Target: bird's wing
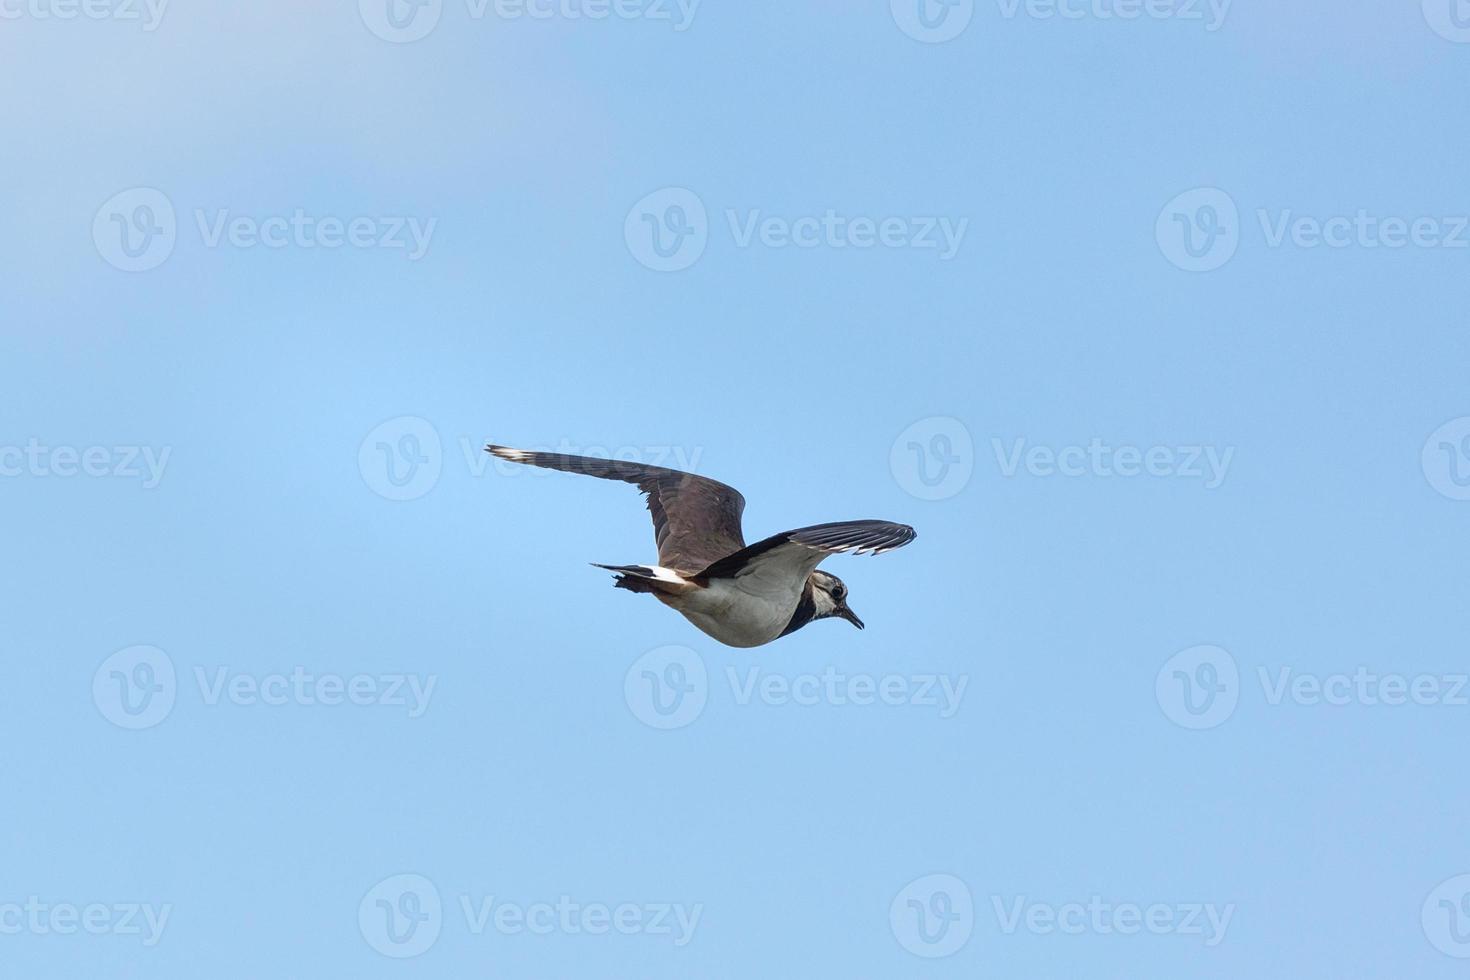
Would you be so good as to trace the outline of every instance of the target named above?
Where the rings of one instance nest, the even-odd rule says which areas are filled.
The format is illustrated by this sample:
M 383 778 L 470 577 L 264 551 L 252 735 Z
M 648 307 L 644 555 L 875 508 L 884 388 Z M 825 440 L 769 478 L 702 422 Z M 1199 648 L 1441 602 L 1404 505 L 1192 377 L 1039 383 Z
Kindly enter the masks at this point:
M 877 520 L 861 520 L 821 524 L 780 533 L 744 548 L 713 563 L 700 574 L 700 578 L 737 578 L 745 590 L 762 594 L 780 591 L 794 581 L 803 585 L 808 575 L 828 556 L 841 553 L 880 554 L 900 547 L 915 539 L 916 533 L 911 526 Z
M 647 495 L 647 505 L 653 521 L 660 565 L 691 575 L 745 546 L 740 522 L 745 501 L 739 492 L 722 483 L 682 471 L 618 460 L 522 450 L 487 444 L 486 451 L 505 460 L 634 484 Z

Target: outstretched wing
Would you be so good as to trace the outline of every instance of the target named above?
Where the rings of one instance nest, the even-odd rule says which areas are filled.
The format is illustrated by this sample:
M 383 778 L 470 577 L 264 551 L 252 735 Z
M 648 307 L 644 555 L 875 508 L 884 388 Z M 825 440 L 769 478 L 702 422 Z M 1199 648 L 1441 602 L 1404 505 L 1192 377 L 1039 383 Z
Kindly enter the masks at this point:
M 828 556 L 841 553 L 880 554 L 900 547 L 915 539 L 916 533 L 911 526 L 876 520 L 861 520 L 822 524 L 784 532 L 765 539 L 714 562 L 701 573 L 701 578 L 733 578 L 745 580 L 746 591 L 765 591 L 761 583 L 768 580 L 772 588 L 794 581 L 800 583 Z
M 634 484 L 647 495 L 647 505 L 652 517 L 660 565 L 690 575 L 744 547 L 741 525 L 744 500 L 738 491 L 722 483 L 682 471 L 618 460 L 514 449 L 488 444 L 485 451 L 505 460 Z

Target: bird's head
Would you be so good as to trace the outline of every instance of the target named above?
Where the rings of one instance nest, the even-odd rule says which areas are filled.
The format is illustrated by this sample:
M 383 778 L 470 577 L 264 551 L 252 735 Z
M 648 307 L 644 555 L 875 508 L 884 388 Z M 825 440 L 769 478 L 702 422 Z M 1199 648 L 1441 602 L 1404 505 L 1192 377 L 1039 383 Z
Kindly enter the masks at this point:
M 848 590 L 845 584 L 835 576 L 823 571 L 813 571 L 810 576 L 809 581 L 813 588 L 813 598 L 815 605 L 814 620 L 835 617 L 844 619 L 859 629 L 865 628 L 863 622 L 847 605 Z

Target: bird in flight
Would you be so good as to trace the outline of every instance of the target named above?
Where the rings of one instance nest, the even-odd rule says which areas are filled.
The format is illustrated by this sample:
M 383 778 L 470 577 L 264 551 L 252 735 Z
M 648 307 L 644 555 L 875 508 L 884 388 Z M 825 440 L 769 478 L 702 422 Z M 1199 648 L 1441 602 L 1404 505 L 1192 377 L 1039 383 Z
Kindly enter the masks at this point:
M 499 459 L 633 484 L 645 494 L 655 531 L 659 562 L 653 565 L 594 565 L 617 573 L 614 587 L 652 595 L 681 614 L 704 633 L 729 646 L 745 648 L 763 645 L 819 619 L 838 617 L 861 629 L 865 626 L 847 604 L 848 588 L 839 578 L 816 568 L 827 556 L 840 553 L 879 554 L 905 545 L 917 536 L 912 527 L 875 519 L 821 524 L 783 532 L 746 546 L 740 525 L 745 498 L 724 483 L 682 471 L 624 461 L 509 448 L 488 444 L 485 450 Z

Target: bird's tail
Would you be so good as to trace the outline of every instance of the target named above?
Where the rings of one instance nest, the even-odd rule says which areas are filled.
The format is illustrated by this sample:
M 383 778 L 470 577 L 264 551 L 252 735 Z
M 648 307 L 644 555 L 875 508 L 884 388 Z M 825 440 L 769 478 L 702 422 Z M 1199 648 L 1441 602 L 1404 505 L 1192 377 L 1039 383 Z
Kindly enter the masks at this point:
M 617 566 L 592 563 L 596 567 L 617 573 L 614 587 L 625 589 L 637 593 L 651 593 L 669 595 L 678 595 L 698 587 L 674 570 L 658 566 L 634 565 Z

